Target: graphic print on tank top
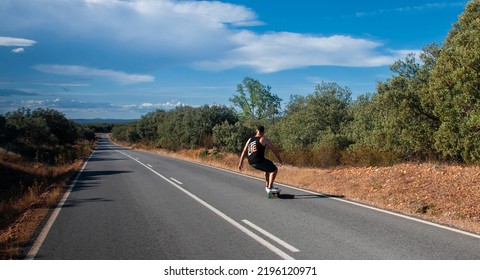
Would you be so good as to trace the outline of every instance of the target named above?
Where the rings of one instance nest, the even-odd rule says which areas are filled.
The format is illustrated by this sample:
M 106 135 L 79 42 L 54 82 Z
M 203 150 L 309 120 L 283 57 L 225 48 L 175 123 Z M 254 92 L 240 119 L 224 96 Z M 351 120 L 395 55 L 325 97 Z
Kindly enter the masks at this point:
M 260 137 L 252 137 L 248 145 L 248 152 L 247 157 L 250 164 L 254 164 L 259 162 L 263 160 L 264 158 L 265 147 L 260 143 Z

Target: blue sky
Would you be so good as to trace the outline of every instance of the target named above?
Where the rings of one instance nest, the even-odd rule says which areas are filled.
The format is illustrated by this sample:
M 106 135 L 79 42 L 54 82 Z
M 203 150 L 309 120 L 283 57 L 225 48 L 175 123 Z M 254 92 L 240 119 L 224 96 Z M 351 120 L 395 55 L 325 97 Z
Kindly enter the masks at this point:
M 313 92 L 317 83 L 334 82 L 351 89 L 353 96 L 375 91 L 375 84 L 392 76 L 388 66 L 412 52 L 418 53 L 426 44 L 443 42 L 452 25 L 463 11 L 468 0 L 450 1 L 437 0 L 423 1 L 289 1 L 267 0 L 221 1 L 131 0 L 2 0 L 0 7 L 0 114 L 23 107 L 29 108 L 46 107 L 62 111 L 68 118 L 137 118 L 154 109 L 170 109 L 180 105 L 231 104 L 229 100 L 236 92 L 236 85 L 248 76 L 259 80 L 287 103 L 292 95 L 305 95 Z

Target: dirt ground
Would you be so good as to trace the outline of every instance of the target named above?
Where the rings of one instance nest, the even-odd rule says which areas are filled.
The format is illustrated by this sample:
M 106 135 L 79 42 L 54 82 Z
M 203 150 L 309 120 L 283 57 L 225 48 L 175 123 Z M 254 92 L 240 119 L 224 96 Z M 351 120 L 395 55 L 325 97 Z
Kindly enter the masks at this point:
M 411 164 L 407 163 L 388 167 L 354 168 L 340 168 L 329 170 L 307 169 L 301 170 L 291 167 L 283 167 L 284 174 L 279 174 L 279 180 L 287 182 L 292 181 L 293 185 L 331 195 L 343 196 L 347 199 L 390 210 L 474 232 L 480 233 L 480 167 L 469 167 L 428 164 Z

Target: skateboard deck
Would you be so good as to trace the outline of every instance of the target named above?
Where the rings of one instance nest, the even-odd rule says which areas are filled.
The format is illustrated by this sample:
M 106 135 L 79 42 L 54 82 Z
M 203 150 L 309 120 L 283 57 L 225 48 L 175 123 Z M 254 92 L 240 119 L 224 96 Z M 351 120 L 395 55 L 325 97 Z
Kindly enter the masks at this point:
M 276 191 L 271 191 L 267 189 L 266 188 L 267 196 L 269 199 L 274 197 L 278 197 L 280 194 L 281 190 L 279 189 Z

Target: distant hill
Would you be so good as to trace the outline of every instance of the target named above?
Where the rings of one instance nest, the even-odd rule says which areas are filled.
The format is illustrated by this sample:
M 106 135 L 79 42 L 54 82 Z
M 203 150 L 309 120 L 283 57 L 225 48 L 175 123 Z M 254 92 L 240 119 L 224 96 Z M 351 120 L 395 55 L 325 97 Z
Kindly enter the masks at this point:
M 134 122 L 139 120 L 137 119 L 107 119 L 95 118 L 93 119 L 72 119 L 72 121 L 78 124 L 124 124 Z

